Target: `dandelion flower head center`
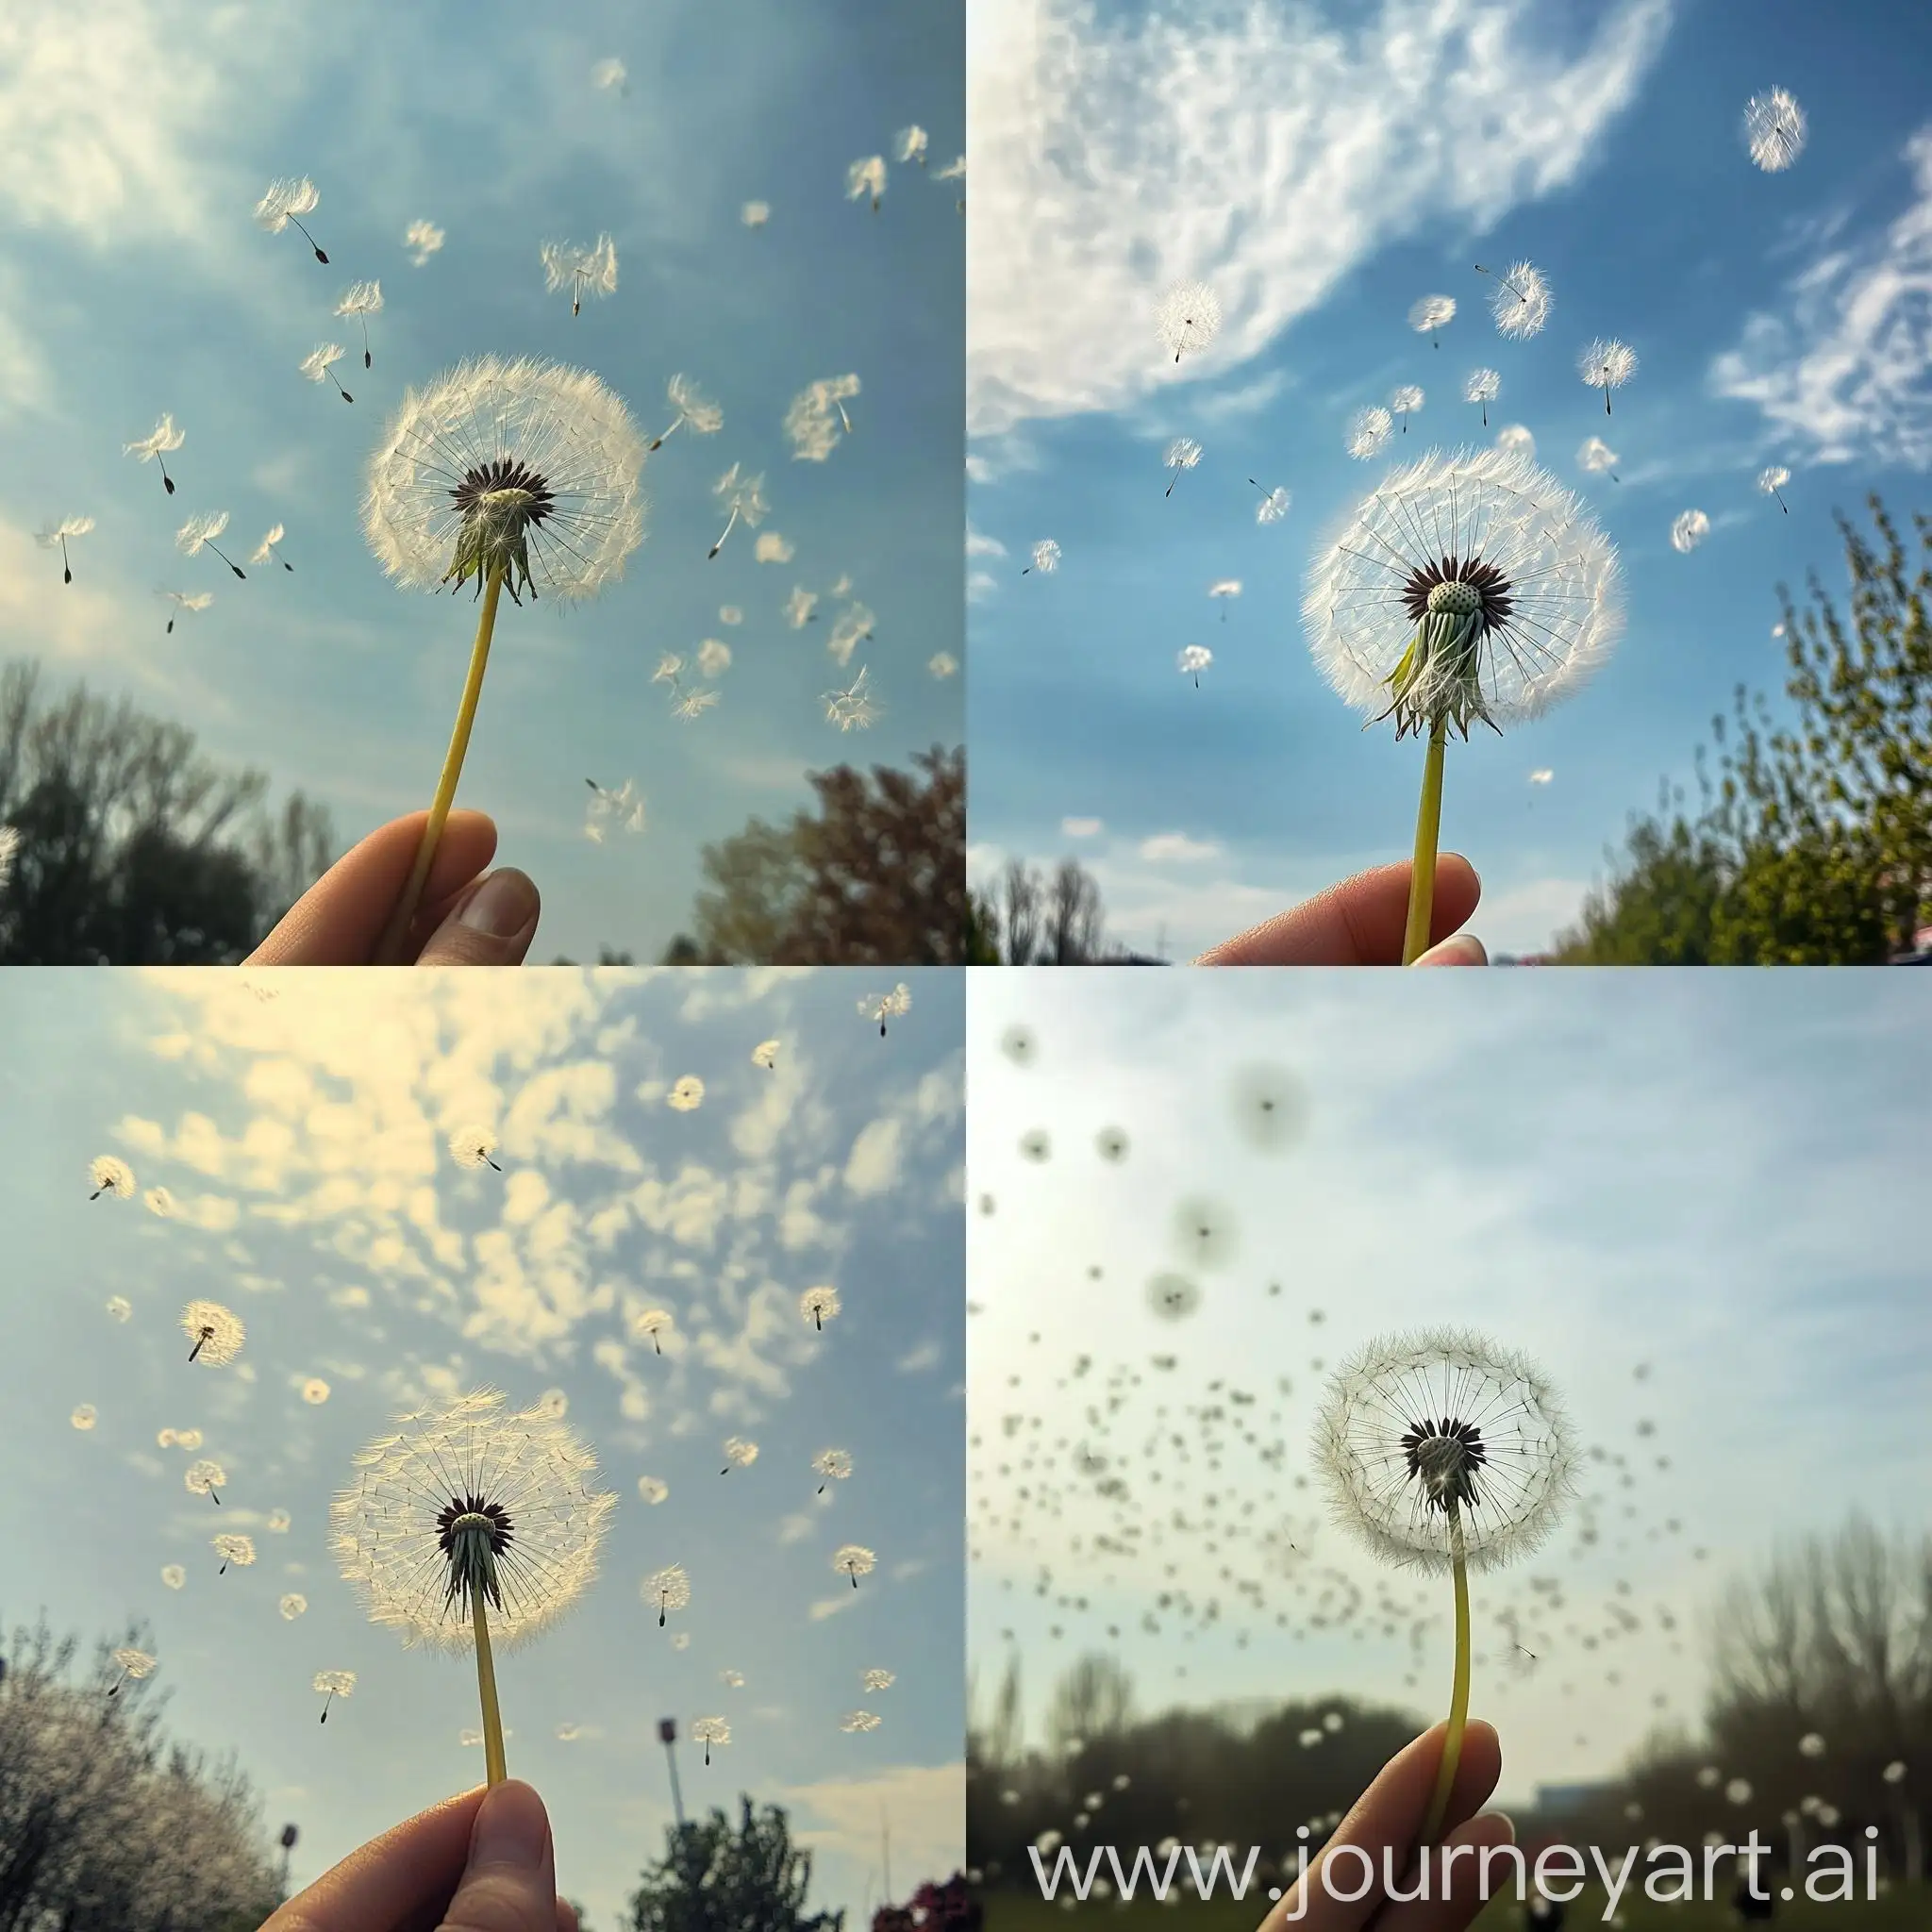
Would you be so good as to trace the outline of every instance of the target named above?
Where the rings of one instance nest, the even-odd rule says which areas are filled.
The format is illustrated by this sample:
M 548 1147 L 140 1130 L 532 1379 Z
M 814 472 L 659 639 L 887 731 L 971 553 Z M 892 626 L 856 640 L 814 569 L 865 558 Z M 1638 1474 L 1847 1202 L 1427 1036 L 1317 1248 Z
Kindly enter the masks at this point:
M 493 1607 L 502 1607 L 496 1561 L 514 1542 L 514 1524 L 503 1506 L 474 1495 L 452 1498 L 437 1517 L 438 1543 L 450 1567 L 445 1603 L 470 1609 L 478 1594 Z
M 498 458 L 472 467 L 449 494 L 463 520 L 456 558 L 449 574 L 460 584 L 473 575 L 502 570 L 510 579 L 510 588 L 529 585 L 529 571 L 525 535 L 529 528 L 541 525 L 557 506 L 548 479 L 519 458 Z
M 1476 1486 L 1476 1474 L 1486 1464 L 1487 1453 L 1477 1425 L 1445 1417 L 1435 1423 L 1425 1418 L 1411 1426 L 1401 1439 L 1410 1477 L 1424 1489 L 1429 1507 L 1446 1510 L 1474 1508 L 1481 1501 Z

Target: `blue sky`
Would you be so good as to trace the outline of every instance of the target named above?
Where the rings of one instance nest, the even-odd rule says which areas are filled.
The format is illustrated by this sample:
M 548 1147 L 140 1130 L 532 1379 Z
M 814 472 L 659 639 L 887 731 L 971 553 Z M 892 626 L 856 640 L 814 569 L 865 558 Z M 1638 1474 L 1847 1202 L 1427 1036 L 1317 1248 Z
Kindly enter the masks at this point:
M 1448 1581 L 1384 1571 L 1328 1523 L 1308 1438 L 1326 1377 L 1357 1346 L 1393 1331 L 1444 1324 L 1474 1328 L 1540 1362 L 1564 1400 L 1584 1453 L 1579 1495 L 1545 1549 L 1473 1582 L 1476 1659 L 1473 1709 L 1502 1731 L 1505 1807 L 1540 1786 L 1609 1774 L 1654 1722 L 1694 1725 L 1702 1699 L 1705 1620 L 1728 1577 L 1757 1570 L 1781 1538 L 1835 1529 L 1855 1507 L 1889 1528 L 1923 1532 L 1927 1456 L 1923 1236 L 1913 1168 L 1932 1054 L 1912 988 L 1834 974 L 1528 977 L 1499 1004 L 1468 976 L 1424 990 L 1341 972 L 1160 979 L 1120 968 L 1076 983 L 1050 973 L 973 975 L 968 1003 L 970 1648 L 984 1697 L 1017 1651 L 1035 1730 L 1055 1676 L 1086 1649 L 1113 1652 L 1135 1677 L 1142 1708 L 1344 1693 L 1440 1717 L 1451 1675 Z M 1300 1137 L 1263 1152 L 1240 1131 L 1235 1095 L 1259 1068 L 1301 1098 Z M 1171 1270 L 1195 1282 L 1198 1310 L 1164 1323 L 1147 1306 L 1149 1278 Z M 1206 1201 L 1216 1250 L 1196 1261 L 1177 1239 L 1182 1203 Z M 1096 1552 L 1100 1534 L 1145 1542 L 1131 1559 Z M 1103 1162 L 1095 1136 L 1124 1129 L 1126 1158 Z M 1004 1050 L 1012 1027 L 1031 1035 L 1027 1064 Z M 1128 1487 L 1117 1505 L 1095 1483 L 1112 1475 Z
M 681 1746 L 686 1804 L 779 1801 L 817 1857 L 814 1896 L 828 1905 L 877 1902 L 882 1807 L 899 1890 L 961 1856 L 962 993 L 956 974 L 908 974 L 912 1004 L 882 1041 L 857 1001 L 887 988 L 848 973 L 392 974 L 356 983 L 288 970 L 266 994 L 241 974 L 9 974 L 0 989 L 0 1160 L 8 1176 L 9 1330 L 0 1396 L 25 1460 L 0 1498 L 8 1624 L 44 1609 L 58 1628 L 109 1636 L 132 1614 L 150 1621 L 176 1735 L 239 1756 L 267 1793 L 269 1829 L 299 1824 L 298 1881 L 414 1810 L 481 1779 L 476 1684 L 469 1660 L 412 1652 L 366 1618 L 326 1547 L 327 1503 L 392 1416 L 491 1385 L 524 1407 L 557 1390 L 616 1498 L 599 1576 L 562 1625 L 498 1662 L 510 1771 L 536 1783 L 552 1810 L 561 1883 L 607 1928 L 671 1815 L 658 1719 L 725 1715 L 733 1734 L 709 1769 Z M 234 1307 L 249 1333 L 232 1367 L 188 1366 L 179 1309 L 206 1295 Z M 692 1577 L 692 1604 L 662 1632 L 638 1593 L 644 1575 L 675 1561 Z M 446 1136 L 472 1122 L 495 1127 L 501 1174 L 457 1167 Z M 131 1165 L 140 1192 L 89 1202 L 88 1163 L 107 1152 Z M 309 1679 L 318 1669 L 353 1669 L 359 1684 L 322 1727 Z M 835 1284 L 843 1307 L 820 1337 L 797 1310 L 801 1291 Z M 210 1536 L 252 1534 L 260 1560 L 219 1577 Z M 879 1566 L 854 1591 L 830 1568 L 845 1541 L 874 1548 Z M 225 1466 L 220 1508 L 183 1487 L 196 1456 Z M 629 1323 L 652 1305 L 676 1318 L 661 1357 Z M 854 1472 L 819 1497 L 811 1458 L 844 1447 Z M 722 1476 L 725 1437 L 758 1441 L 758 1461 Z M 691 1074 L 705 1084 L 695 1110 L 667 1105 L 671 1083 Z M 864 1707 L 883 1720 L 870 1734 L 845 1734 L 840 1719 Z M 202 1431 L 195 1450 L 158 1444 L 162 1429 Z M 285 1592 L 308 1599 L 294 1622 L 277 1614 Z M 870 1669 L 894 1672 L 891 1689 L 861 1689 Z M 750 1056 L 775 1038 L 774 1072 Z
M 1277 0 L 1159 16 L 1041 0 L 983 0 L 968 25 L 974 182 L 968 341 L 974 866 L 1076 852 L 1100 876 L 1118 937 L 1185 957 L 1361 866 L 1408 856 L 1422 754 L 1385 726 L 1367 732 L 1312 667 L 1299 612 L 1308 561 L 1338 521 L 1397 461 L 1526 425 L 1541 462 L 1581 493 L 1623 555 L 1629 627 L 1607 666 L 1542 721 L 1449 754 L 1442 835 L 1485 878 L 1475 929 L 1493 948 L 1537 949 L 1571 919 L 1633 810 L 1652 808 L 1661 775 L 1690 781 L 1692 751 L 1738 682 L 1782 691 L 1776 583 L 1844 582 L 1833 513 L 1878 489 L 1900 514 L 1921 508 L 1932 444 L 1925 291 L 1932 282 L 1932 125 L 1919 80 L 1932 58 L 1932 17 L 1910 8 L 1764 0 L 1748 16 L 1710 0 L 1636 0 L 1583 10 L 1537 0 L 1387 0 L 1345 10 Z M 1546 329 L 1528 342 L 1500 337 L 1474 266 L 1527 258 L 1546 274 L 1556 300 Z M 1154 298 L 1177 278 L 1208 280 L 1226 313 L 1218 341 L 1177 370 L 1154 335 Z M 1809 144 L 1785 174 L 1756 170 L 1740 135 L 1745 100 L 1773 85 L 1791 89 L 1809 117 Z M 1345 455 L 1347 419 L 1408 382 L 1425 389 L 1424 408 L 1370 462 Z M 1640 366 L 1608 417 L 1574 365 L 1595 335 L 1629 342 Z M 1439 291 L 1460 305 L 1436 350 L 1405 321 L 1412 302 Z M 1503 377 L 1485 432 L 1460 384 L 1477 364 Z M 1620 454 L 1619 484 L 1577 470 L 1577 447 L 1596 434 Z M 1206 452 L 1166 500 L 1165 444 L 1184 434 Z M 1293 492 L 1286 519 L 1257 527 L 1249 478 Z M 1702 508 L 1711 533 L 1690 556 L 1670 547 L 1673 521 Z M 1198 691 L 1174 667 L 1186 643 L 1216 654 Z M 1755 483 L 1769 463 L 1789 467 L 1788 516 Z M 1057 575 L 1019 575 L 1041 538 L 1063 547 Z M 1232 577 L 1242 589 L 1218 611 L 1208 587 Z
M 627 400 L 647 441 L 671 421 L 664 386 L 682 371 L 724 408 L 723 430 L 700 441 L 682 429 L 646 464 L 647 536 L 621 581 L 587 608 L 506 609 L 458 802 L 489 810 L 546 900 L 539 954 L 593 958 L 600 942 L 651 957 L 687 922 L 703 844 L 813 801 L 804 774 L 844 761 L 895 764 L 962 733 L 961 678 L 928 672 L 935 655 L 961 658 L 961 183 L 937 178 L 963 148 L 962 9 L 743 0 L 541 10 L 448 0 L 402 10 L 362 0 L 321 13 L 282 0 L 96 0 L 81 12 L 21 14 L 0 28 L 0 135 L 36 161 L 0 185 L 0 417 L 12 455 L 0 494 L 0 608 L 10 650 L 193 727 L 208 749 L 327 803 L 342 843 L 430 800 L 462 687 L 475 610 L 388 586 L 359 534 L 362 466 L 403 394 L 470 354 L 527 355 L 587 365 Z M 857 374 L 852 433 L 823 462 L 796 459 L 781 427 L 791 399 L 817 378 Z M 545 293 L 540 243 L 614 237 L 620 282 L 573 321 L 568 294 Z M 293 574 L 262 567 L 238 584 L 211 558 L 178 555 L 174 533 L 188 515 L 227 509 L 241 561 L 276 521 Z M 651 675 L 667 651 L 693 658 L 708 638 L 730 648 L 714 710 L 680 723 Z M 331 259 L 319 266 L 296 233 L 264 234 L 251 213 L 272 175 L 308 175 L 322 196 L 308 225 Z M 706 558 L 722 525 L 711 487 L 733 462 L 765 475 L 770 517 Z M 588 779 L 642 792 L 646 829 L 593 845 L 583 835 Z M 170 499 L 154 469 L 121 453 L 168 410 L 186 434 Z M 820 700 L 864 667 L 884 714 L 869 731 L 838 732 Z M 367 373 L 355 325 L 331 314 L 345 286 L 368 277 L 383 285 Z M 303 380 L 296 364 L 327 340 L 352 345 L 340 373 L 355 405 Z M 98 522 L 74 547 L 73 587 L 33 533 L 77 513 Z M 847 165 L 878 153 L 890 163 L 882 210 L 845 199 Z M 856 605 L 874 627 L 841 672 L 827 641 Z M 216 594 L 167 638 L 158 587 Z M 441 249 L 415 267 L 403 236 L 421 218 L 445 231 Z M 926 168 L 893 160 L 894 136 L 915 123 L 930 136 Z M 784 615 L 794 586 L 818 595 L 818 616 L 795 630 Z M 782 537 L 791 560 L 756 561 L 758 535 Z M 607 59 L 625 69 L 622 89 L 595 83 Z M 763 228 L 741 221 L 751 200 L 770 205 Z

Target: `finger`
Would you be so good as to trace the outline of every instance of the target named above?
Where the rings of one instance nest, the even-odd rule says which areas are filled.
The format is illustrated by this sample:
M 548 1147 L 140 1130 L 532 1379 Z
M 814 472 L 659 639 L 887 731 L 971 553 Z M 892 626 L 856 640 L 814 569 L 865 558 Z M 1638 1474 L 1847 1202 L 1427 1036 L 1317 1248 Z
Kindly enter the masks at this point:
M 1482 941 L 1472 933 L 1457 933 L 1432 946 L 1413 962 L 1417 967 L 1485 966 L 1489 963 L 1486 949 Z
M 555 1932 L 559 1919 L 551 1833 L 542 1802 L 531 1787 L 517 1779 L 491 1786 L 477 1812 L 467 1867 L 441 1922 L 441 1932 Z
M 579 1923 L 574 1908 L 568 1902 L 559 1897 L 557 1901 L 557 1932 L 580 1932 Z
M 273 1914 L 260 1932 L 367 1932 L 371 1926 L 398 1932 L 433 1932 L 466 1859 L 484 1790 L 480 1787 L 417 1814 L 354 1853 Z
M 506 868 L 494 871 L 460 897 L 424 946 L 415 963 L 425 966 L 522 964 L 533 940 L 541 906 L 535 884 L 520 870 Z
M 1194 962 L 1201 965 L 1396 965 L 1402 960 L 1412 865 L 1405 862 L 1368 870 L 1209 950 Z M 1431 919 L 1431 943 L 1448 937 L 1471 916 L 1480 896 L 1480 880 L 1467 859 L 1447 852 L 1439 858 Z
M 1413 1890 L 1414 1847 L 1425 1819 L 1440 1764 L 1447 1725 L 1438 1724 L 1389 1761 L 1349 1812 L 1309 1869 L 1264 1920 L 1262 1932 L 1350 1932 L 1368 1924 L 1385 1898 L 1388 1870 L 1407 1874 L 1396 1889 Z M 1493 1789 L 1501 1771 L 1500 1743 L 1491 1725 L 1472 1720 L 1466 1730 L 1445 1820 L 1452 1827 L 1467 1820 Z M 1330 1875 L 1337 1898 L 1324 1882 L 1324 1869 Z
M 1391 1904 L 1374 1923 L 1374 1932 L 1463 1932 L 1482 1911 L 1490 1897 L 1515 1891 L 1518 1857 L 1501 1849 L 1515 1845 L 1514 1824 L 1504 1813 L 1478 1814 L 1457 1826 L 1431 1855 L 1427 1896 Z M 1407 1893 L 1421 1889 L 1413 1872 L 1406 1875 L 1399 1889 Z M 1490 1853 L 1488 1872 L 1484 1868 L 1484 1852 Z
M 345 854 L 297 902 L 243 964 L 254 965 L 367 965 L 407 883 L 428 815 L 417 811 L 378 828 Z M 497 843 L 496 826 L 484 813 L 461 809 L 448 815 L 422 897 L 429 906 L 458 893 L 489 863 Z

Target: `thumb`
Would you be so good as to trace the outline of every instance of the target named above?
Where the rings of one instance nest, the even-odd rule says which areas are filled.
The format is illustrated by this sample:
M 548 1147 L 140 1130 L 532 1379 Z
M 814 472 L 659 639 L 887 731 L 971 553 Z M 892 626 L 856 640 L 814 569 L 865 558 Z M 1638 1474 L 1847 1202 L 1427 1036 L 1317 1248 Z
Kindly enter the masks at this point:
M 557 1932 L 559 1924 L 555 1879 L 554 1850 L 545 1808 L 536 1791 L 523 1781 L 507 1781 L 488 1790 L 474 1824 L 466 1870 L 441 1924 L 440 1932 Z
M 1481 966 L 1488 964 L 1486 950 L 1480 941 L 1471 934 L 1457 933 L 1441 941 L 1420 956 L 1413 963 L 1418 967 Z
M 541 905 L 534 881 L 516 868 L 501 868 L 486 876 L 458 901 L 422 948 L 417 965 L 517 965 L 522 963 L 532 942 Z

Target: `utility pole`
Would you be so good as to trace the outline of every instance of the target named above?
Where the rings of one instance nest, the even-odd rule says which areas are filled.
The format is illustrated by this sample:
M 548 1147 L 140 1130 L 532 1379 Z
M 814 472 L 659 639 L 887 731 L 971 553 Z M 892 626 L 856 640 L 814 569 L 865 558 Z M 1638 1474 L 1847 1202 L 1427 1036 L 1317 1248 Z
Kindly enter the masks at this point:
M 283 1827 L 279 1840 L 282 1854 L 280 1878 L 280 1889 L 285 1901 L 288 1895 L 291 1854 L 298 1840 L 299 1835 L 297 1826 L 291 1823 Z
M 675 1754 L 677 1731 L 675 1718 L 665 1718 L 659 1721 L 658 1737 L 666 1751 L 675 1822 L 679 1828 L 683 1827 L 685 1820 Z
M 882 1801 L 880 1809 L 882 1846 L 882 1866 L 885 1902 L 889 1907 L 893 1900 L 891 1877 L 890 1852 L 890 1828 L 885 1807 Z

